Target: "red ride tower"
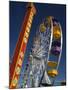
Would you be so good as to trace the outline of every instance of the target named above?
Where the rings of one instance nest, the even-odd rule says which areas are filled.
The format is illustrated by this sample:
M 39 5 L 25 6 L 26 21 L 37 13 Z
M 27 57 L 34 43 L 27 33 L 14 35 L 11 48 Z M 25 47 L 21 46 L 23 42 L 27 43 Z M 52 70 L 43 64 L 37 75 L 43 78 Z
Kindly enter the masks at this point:
M 24 59 L 24 55 L 25 53 L 28 40 L 31 27 L 33 18 L 36 13 L 36 10 L 33 4 L 34 3 L 28 3 L 27 9 L 24 20 L 22 24 L 21 30 L 19 35 L 18 39 L 14 53 L 13 59 L 11 64 L 10 67 L 10 83 L 9 87 L 12 88 L 16 88 L 17 86 L 18 81 L 20 73 L 22 66 L 23 61 Z

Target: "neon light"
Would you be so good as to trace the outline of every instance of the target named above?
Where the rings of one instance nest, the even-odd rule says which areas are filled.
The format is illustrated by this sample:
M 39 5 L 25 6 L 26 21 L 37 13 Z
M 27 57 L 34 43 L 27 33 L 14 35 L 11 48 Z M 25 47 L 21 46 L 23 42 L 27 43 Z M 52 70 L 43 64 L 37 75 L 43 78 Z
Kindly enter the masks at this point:
M 29 18 L 30 24 L 32 22 L 33 16 L 31 14 Z
M 21 51 L 19 56 L 22 58 L 24 55 L 25 54 Z
M 27 25 L 30 29 L 31 26 L 31 23 L 29 21 Z
M 12 86 L 16 86 L 17 82 L 17 78 L 15 77 L 12 83 Z
M 27 39 L 28 38 L 24 37 L 24 42 L 27 43 Z
M 26 27 L 26 31 L 29 33 L 30 32 L 30 28 L 28 27 Z
M 25 32 L 25 37 L 28 38 L 28 36 L 29 36 L 27 32 Z
M 21 67 L 22 63 L 22 59 L 20 58 L 18 62 L 18 63 Z
M 15 71 L 16 71 L 16 75 L 19 75 L 20 73 L 20 67 L 18 66 Z
M 31 11 L 30 15 L 33 16 L 33 12 Z

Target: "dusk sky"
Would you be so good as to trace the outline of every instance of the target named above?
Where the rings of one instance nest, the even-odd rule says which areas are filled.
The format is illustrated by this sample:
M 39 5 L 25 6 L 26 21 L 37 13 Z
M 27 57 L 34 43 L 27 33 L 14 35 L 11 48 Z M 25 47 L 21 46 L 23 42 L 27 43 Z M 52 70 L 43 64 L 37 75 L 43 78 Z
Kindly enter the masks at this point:
M 61 59 L 59 67 L 59 74 L 56 79 L 56 82 L 62 81 L 66 79 L 66 6 L 64 5 L 50 4 L 46 4 L 34 3 L 35 6 L 37 11 L 36 15 L 34 17 L 32 25 L 30 34 L 28 42 L 25 56 L 24 60 L 24 64 L 23 64 L 22 68 L 24 68 L 26 63 L 27 63 L 28 57 L 29 54 L 32 46 L 32 42 L 37 29 L 38 29 L 39 25 L 44 19 L 45 18 L 48 16 L 54 16 L 60 23 L 62 28 L 63 38 L 63 46 Z M 26 11 L 27 1 L 26 3 L 24 2 L 12 2 L 11 0 L 10 5 L 10 10 L 9 8 L 10 12 L 10 59 L 12 59 L 13 54 L 16 44 L 20 31 L 21 26 L 22 22 L 24 19 L 24 18 Z

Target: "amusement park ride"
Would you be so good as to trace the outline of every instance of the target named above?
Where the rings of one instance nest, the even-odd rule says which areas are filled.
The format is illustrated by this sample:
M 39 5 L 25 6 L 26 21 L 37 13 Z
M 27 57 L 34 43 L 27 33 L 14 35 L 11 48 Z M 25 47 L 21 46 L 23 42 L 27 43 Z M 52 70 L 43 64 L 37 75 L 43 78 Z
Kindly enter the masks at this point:
M 10 83 L 9 87 L 12 88 L 16 88 L 23 87 L 21 88 L 30 87 L 40 87 L 44 85 L 53 85 L 56 77 L 58 74 L 58 69 L 61 57 L 62 49 L 62 31 L 60 23 L 53 17 L 51 16 L 49 16 L 45 19 L 44 20 L 39 26 L 38 31 L 37 29 L 36 34 L 33 40 L 33 42 L 31 52 L 30 52 L 28 61 L 30 61 L 26 64 L 26 68 L 23 74 L 22 84 L 21 85 L 18 83 L 20 76 L 22 66 L 24 58 L 24 55 L 25 53 L 28 40 L 31 27 L 33 18 L 36 13 L 36 9 L 34 5 L 32 4 L 34 3 L 29 3 L 27 7 L 27 11 L 25 16 L 24 21 L 22 25 L 18 40 L 16 46 L 14 53 L 14 54 L 11 66 L 10 67 Z

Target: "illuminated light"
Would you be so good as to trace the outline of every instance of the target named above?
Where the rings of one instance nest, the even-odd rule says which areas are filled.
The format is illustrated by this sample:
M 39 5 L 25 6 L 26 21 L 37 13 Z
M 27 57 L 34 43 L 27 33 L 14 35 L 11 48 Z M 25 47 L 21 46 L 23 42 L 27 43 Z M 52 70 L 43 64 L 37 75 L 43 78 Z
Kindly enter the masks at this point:
M 23 52 L 20 52 L 20 56 L 21 58 L 25 55 L 24 54 Z
M 28 38 L 24 37 L 24 42 L 27 43 L 27 39 Z
M 31 23 L 29 21 L 28 23 L 28 27 L 30 28 L 31 27 Z
M 32 17 L 34 15 L 32 11 L 30 14 Z
M 16 86 L 17 82 L 18 81 L 16 77 L 15 77 L 13 81 L 12 82 L 12 86 Z
M 30 18 L 29 17 L 29 22 L 32 23 L 32 19 Z
M 31 19 L 32 21 L 33 17 L 31 14 L 29 18 L 30 19 Z
M 20 73 L 20 67 L 17 67 L 16 70 L 16 75 L 19 75 Z
M 21 67 L 22 63 L 21 57 L 18 62 L 18 63 Z
M 27 37 L 29 36 L 27 32 L 25 32 L 25 37 L 29 38 Z
M 30 28 L 28 27 L 26 27 L 26 31 L 29 33 L 30 32 Z

